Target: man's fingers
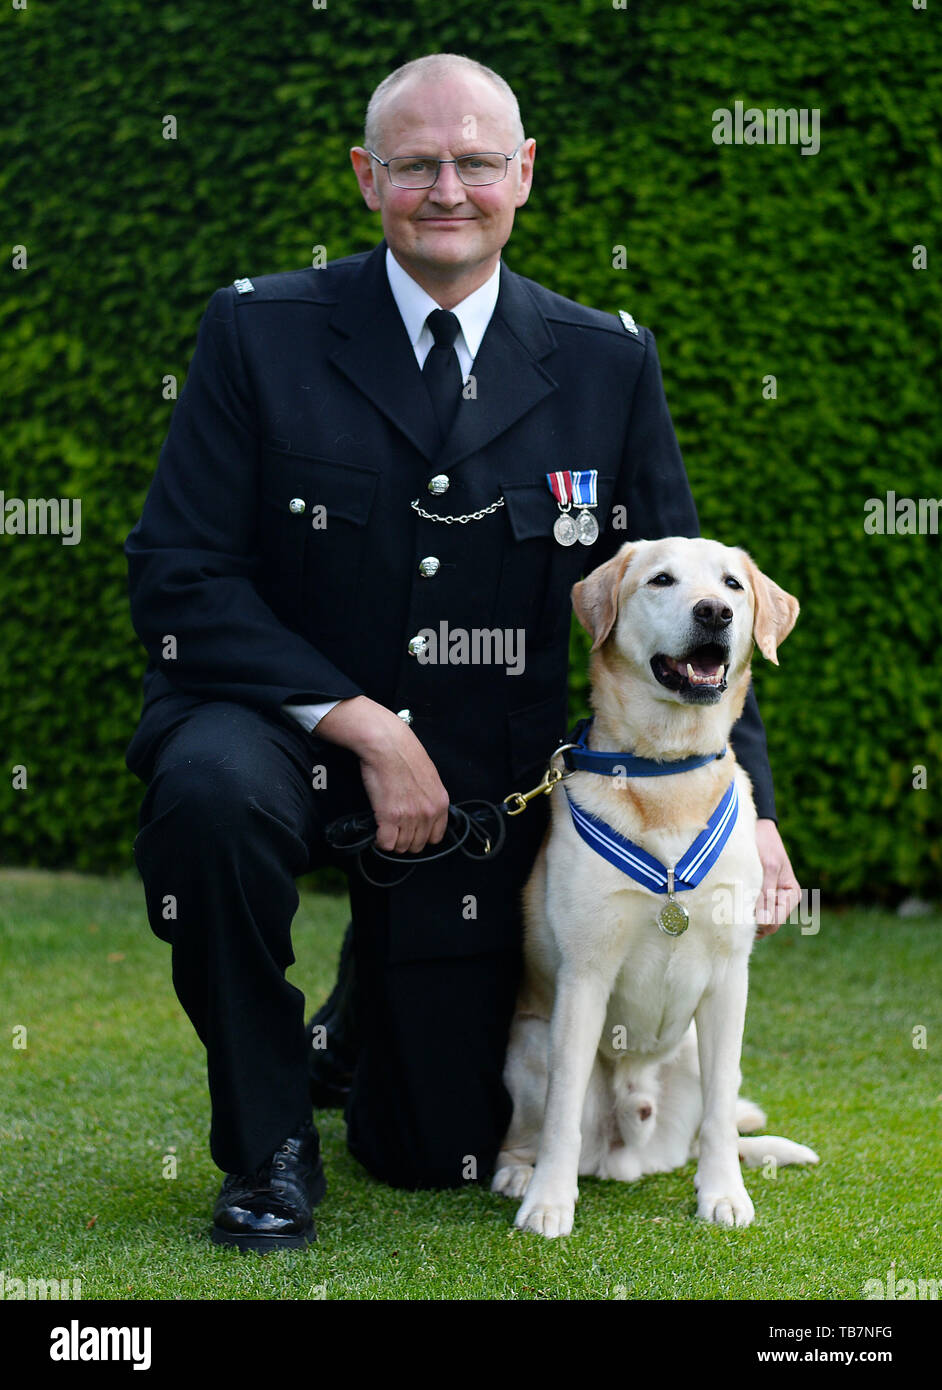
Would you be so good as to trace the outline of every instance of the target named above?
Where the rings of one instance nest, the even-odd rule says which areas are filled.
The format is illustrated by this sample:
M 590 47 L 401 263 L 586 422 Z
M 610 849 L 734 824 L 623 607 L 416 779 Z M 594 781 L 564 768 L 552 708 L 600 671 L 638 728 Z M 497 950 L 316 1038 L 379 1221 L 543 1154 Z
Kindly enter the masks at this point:
M 760 938 L 772 934 L 787 920 L 800 901 L 801 893 L 799 886 L 793 882 L 785 885 L 777 885 L 767 890 L 763 887 L 756 905 L 757 937 Z
M 423 746 L 406 727 L 390 716 L 396 728 L 391 744 L 361 759 L 361 773 L 377 824 L 376 847 L 387 853 L 419 853 L 430 843 L 438 843 L 445 833 L 449 801 L 448 794 Z
M 448 824 L 448 807 L 446 806 L 433 821 L 431 831 L 429 835 L 429 842 L 433 844 L 439 844 L 443 838 Z
M 443 809 L 408 815 L 401 813 L 391 815 L 387 818 L 377 817 L 377 830 L 375 841 L 377 847 L 386 852 L 405 853 L 419 853 L 429 844 L 438 844 L 442 839 L 448 824 L 448 803 L 446 798 Z
M 756 919 L 759 924 L 773 923 L 775 917 L 777 880 L 775 874 L 767 869 L 765 875 L 761 889 L 756 902 Z
M 390 822 L 378 821 L 374 844 L 377 848 L 388 853 L 396 850 L 399 834 L 399 828 L 397 824 Z

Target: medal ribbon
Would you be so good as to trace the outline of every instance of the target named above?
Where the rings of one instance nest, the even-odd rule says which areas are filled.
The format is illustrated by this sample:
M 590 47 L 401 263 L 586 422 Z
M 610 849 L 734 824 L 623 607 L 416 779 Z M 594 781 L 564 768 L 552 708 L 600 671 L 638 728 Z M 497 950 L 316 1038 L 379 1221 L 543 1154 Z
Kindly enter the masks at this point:
M 597 506 L 597 470 L 586 470 L 572 473 L 573 484 L 572 493 L 573 502 L 578 506 L 588 506 L 593 508 Z
M 579 471 L 556 471 L 546 475 L 549 487 L 554 497 L 561 507 L 569 503 L 574 503 L 578 506 L 596 507 L 597 503 L 597 470 L 583 470 Z
M 666 892 L 668 887 L 668 872 L 661 862 L 601 820 L 574 803 L 567 790 L 567 797 L 574 826 L 581 838 L 594 850 L 615 867 L 654 892 Z M 685 891 L 697 887 L 718 858 L 730 835 L 738 817 L 738 793 L 733 779 L 711 816 L 708 823 L 674 868 L 674 892 Z
M 566 470 L 546 474 L 547 481 L 554 498 L 562 506 L 572 501 L 572 474 Z

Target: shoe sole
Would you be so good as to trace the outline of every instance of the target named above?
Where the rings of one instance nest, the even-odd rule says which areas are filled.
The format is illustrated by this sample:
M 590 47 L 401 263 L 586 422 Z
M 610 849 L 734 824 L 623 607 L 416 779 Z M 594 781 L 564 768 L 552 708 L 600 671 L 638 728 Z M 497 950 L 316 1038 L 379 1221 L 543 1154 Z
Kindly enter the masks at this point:
M 241 1235 L 213 1226 L 210 1235 L 212 1242 L 220 1245 L 234 1247 L 243 1253 L 251 1252 L 268 1253 L 281 1249 L 305 1248 L 317 1240 L 313 1221 L 306 1231 L 288 1236 L 263 1236 Z
M 209 1237 L 213 1243 L 237 1248 L 241 1252 L 251 1252 L 266 1253 L 281 1249 L 305 1248 L 318 1240 L 313 1219 L 304 1231 L 288 1235 L 257 1235 L 232 1232 L 213 1224 Z M 326 1194 L 327 1185 L 322 1163 L 320 1163 L 314 1179 L 311 1200 L 312 1206 L 317 1206 Z

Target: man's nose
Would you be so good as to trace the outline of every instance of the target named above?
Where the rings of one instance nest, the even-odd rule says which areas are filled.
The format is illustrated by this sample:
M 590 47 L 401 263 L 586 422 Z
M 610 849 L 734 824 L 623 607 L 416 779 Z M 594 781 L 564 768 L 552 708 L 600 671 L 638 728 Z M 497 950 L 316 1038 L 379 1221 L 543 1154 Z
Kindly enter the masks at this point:
M 728 626 L 734 616 L 731 607 L 719 599 L 712 598 L 699 600 L 692 610 L 695 621 L 713 632 Z
M 435 184 L 429 191 L 428 196 L 436 202 L 449 206 L 455 206 L 465 200 L 465 187 L 458 176 L 456 166 L 452 163 L 441 163 L 438 176 Z

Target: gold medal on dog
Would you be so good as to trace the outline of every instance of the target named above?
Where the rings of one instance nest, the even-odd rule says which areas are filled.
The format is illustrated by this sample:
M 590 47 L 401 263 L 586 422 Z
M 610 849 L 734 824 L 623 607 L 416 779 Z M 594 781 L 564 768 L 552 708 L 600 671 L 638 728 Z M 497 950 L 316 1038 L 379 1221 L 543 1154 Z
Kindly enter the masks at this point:
M 657 915 L 656 922 L 661 931 L 670 936 L 675 937 L 685 933 L 689 924 L 689 915 L 686 909 L 672 895 Z
M 676 937 L 681 935 L 687 930 L 689 923 L 689 914 L 686 909 L 676 898 L 674 894 L 674 870 L 670 869 L 667 873 L 667 890 L 668 900 L 659 912 L 656 918 L 656 923 L 660 930 L 669 936 Z

